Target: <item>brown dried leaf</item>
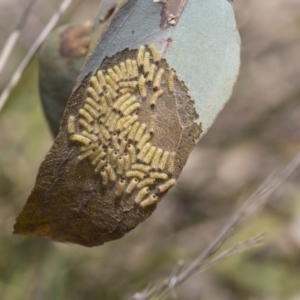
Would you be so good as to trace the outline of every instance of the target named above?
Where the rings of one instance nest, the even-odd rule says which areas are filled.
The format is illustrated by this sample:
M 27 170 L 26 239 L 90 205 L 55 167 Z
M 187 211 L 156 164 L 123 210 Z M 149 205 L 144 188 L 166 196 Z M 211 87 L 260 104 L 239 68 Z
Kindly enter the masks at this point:
M 139 50 L 124 50 L 103 61 L 97 74 L 87 76 L 68 102 L 64 115 L 59 134 L 40 168 L 35 187 L 17 221 L 15 228 L 15 233 L 44 236 L 59 241 L 76 243 L 86 246 L 95 246 L 121 237 L 151 215 L 157 204 L 176 180 L 201 133 L 201 128 L 195 122 L 198 116 L 194 109 L 194 103 L 190 98 L 185 84 L 179 81 L 174 70 L 170 69 L 166 60 L 160 58 L 155 47 L 142 46 Z

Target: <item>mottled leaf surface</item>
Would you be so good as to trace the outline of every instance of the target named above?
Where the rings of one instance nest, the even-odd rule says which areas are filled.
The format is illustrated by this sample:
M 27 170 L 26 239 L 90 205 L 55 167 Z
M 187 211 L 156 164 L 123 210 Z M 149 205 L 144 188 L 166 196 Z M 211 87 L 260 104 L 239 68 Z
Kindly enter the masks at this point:
M 190 153 L 201 134 L 201 125 L 206 131 L 217 113 L 229 97 L 238 70 L 239 60 L 239 41 L 235 26 L 231 5 L 226 1 L 188 1 L 176 25 L 162 28 L 162 5 L 148 1 L 128 0 L 118 11 L 105 34 L 86 64 L 76 90 L 68 101 L 58 136 L 40 168 L 35 187 L 15 225 L 15 233 L 46 236 L 55 240 L 93 246 L 121 237 L 148 217 L 165 194 L 175 183 Z
M 212 124 L 215 118 L 229 99 L 238 74 L 240 63 L 240 38 L 237 29 L 233 10 L 231 2 L 226 0 L 188 0 L 185 6 L 176 26 L 170 26 L 166 28 L 161 28 L 162 18 L 162 9 L 163 5 L 152 1 L 132 0 L 125 3 L 111 23 L 108 29 L 88 61 L 81 75 L 81 81 L 88 73 L 96 71 L 100 63 L 106 56 L 110 56 L 126 48 L 136 49 L 143 44 L 155 44 L 158 50 L 168 62 L 171 68 L 175 69 L 179 79 L 184 81 L 191 97 L 195 102 L 195 107 L 199 117 L 198 122 L 202 124 L 204 134 Z

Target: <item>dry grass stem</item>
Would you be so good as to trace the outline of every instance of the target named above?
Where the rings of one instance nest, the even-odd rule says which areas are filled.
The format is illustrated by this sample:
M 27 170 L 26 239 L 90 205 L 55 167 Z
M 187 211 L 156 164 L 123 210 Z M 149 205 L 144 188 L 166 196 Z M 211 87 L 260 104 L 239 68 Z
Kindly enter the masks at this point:
M 145 291 L 141 293 L 136 293 L 132 299 L 139 300 L 155 299 L 164 299 L 174 291 L 174 289 L 193 275 L 197 273 L 202 272 L 219 262 L 236 253 L 247 249 L 258 244 L 262 241 L 264 234 L 261 234 L 244 242 L 238 244 L 222 253 L 215 258 L 207 262 L 207 259 L 213 255 L 224 243 L 231 235 L 234 230 L 247 216 L 263 206 L 268 198 L 277 188 L 283 184 L 286 180 L 296 169 L 300 164 L 300 153 L 298 153 L 294 159 L 280 172 L 277 174 L 271 174 L 236 212 L 232 216 L 208 245 L 194 261 L 184 270 L 175 276 L 173 275 L 169 276 L 160 287 Z
M 16 70 L 11 78 L 11 79 L 7 85 L 4 89 L 0 97 L 0 112 L 8 98 L 12 90 L 16 85 L 21 77 L 22 74 L 29 63 L 41 45 L 55 26 L 61 16 L 66 10 L 72 2 L 72 0 L 64 0 L 58 9 L 52 17 L 44 29 L 38 37 Z
M 14 47 L 20 36 L 21 31 L 25 25 L 28 18 L 36 1 L 37 0 L 30 0 L 29 4 L 27 6 L 23 12 L 19 21 L 12 33 L 9 36 L 5 43 L 0 55 L 0 74 L 1 74 L 8 59 L 14 48 Z

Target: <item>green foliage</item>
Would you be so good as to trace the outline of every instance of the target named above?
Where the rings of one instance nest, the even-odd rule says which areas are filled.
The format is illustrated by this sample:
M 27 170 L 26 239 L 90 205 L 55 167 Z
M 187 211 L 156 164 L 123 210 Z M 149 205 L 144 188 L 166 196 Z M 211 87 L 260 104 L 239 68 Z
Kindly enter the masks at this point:
M 103 59 L 127 48 L 136 49 L 142 44 L 154 44 L 173 69 L 177 72 L 179 79 L 186 83 L 191 97 L 195 102 L 195 106 L 204 132 L 211 126 L 216 116 L 224 106 L 231 94 L 233 86 L 236 81 L 240 63 L 240 40 L 231 3 L 225 0 L 212 0 L 188 1 L 175 26 L 165 26 L 161 29 L 162 17 L 162 9 L 163 5 L 152 1 L 133 1 L 128 1 L 120 9 L 83 69 L 81 76 L 81 81 L 90 71 L 94 73 Z

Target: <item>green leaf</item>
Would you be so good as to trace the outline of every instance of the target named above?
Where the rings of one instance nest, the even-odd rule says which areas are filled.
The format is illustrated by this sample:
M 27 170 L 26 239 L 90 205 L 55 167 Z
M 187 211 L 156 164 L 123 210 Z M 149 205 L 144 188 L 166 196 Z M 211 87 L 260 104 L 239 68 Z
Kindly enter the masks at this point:
M 129 0 L 121 7 L 104 35 L 87 62 L 80 76 L 80 82 L 90 71 L 94 74 L 105 57 L 110 57 L 126 48 L 136 49 L 143 44 L 149 45 L 154 44 L 167 61 L 170 67 L 176 70 L 179 79 L 184 81 L 189 90 L 189 94 L 194 101 L 196 110 L 199 115 L 198 123 L 202 122 L 202 129 L 204 134 L 212 124 L 215 118 L 229 99 L 238 75 L 240 63 L 240 38 L 236 26 L 235 18 L 231 2 L 224 0 L 188 0 L 176 25 L 161 29 L 163 3 L 155 3 L 151 0 L 147 1 L 137 0 Z
M 60 124 L 67 101 L 71 93 L 87 53 L 89 49 L 89 42 L 92 28 L 90 22 L 86 22 L 82 24 L 65 25 L 56 29 L 48 36 L 39 53 L 39 87 L 40 95 L 46 117 L 54 137 L 58 134 Z
M 35 187 L 15 225 L 15 233 L 46 236 L 55 240 L 93 246 L 121 237 L 149 217 L 168 190 L 174 185 L 194 146 L 201 134 L 201 125 L 206 131 L 229 97 L 238 72 L 239 62 L 239 39 L 236 30 L 231 4 L 224 0 L 220 1 L 188 1 L 174 27 L 169 24 L 169 18 L 161 3 L 155 3 L 149 0 L 128 0 L 116 13 L 108 29 L 85 65 L 77 87 L 69 100 L 61 123 L 60 132 L 40 168 Z

